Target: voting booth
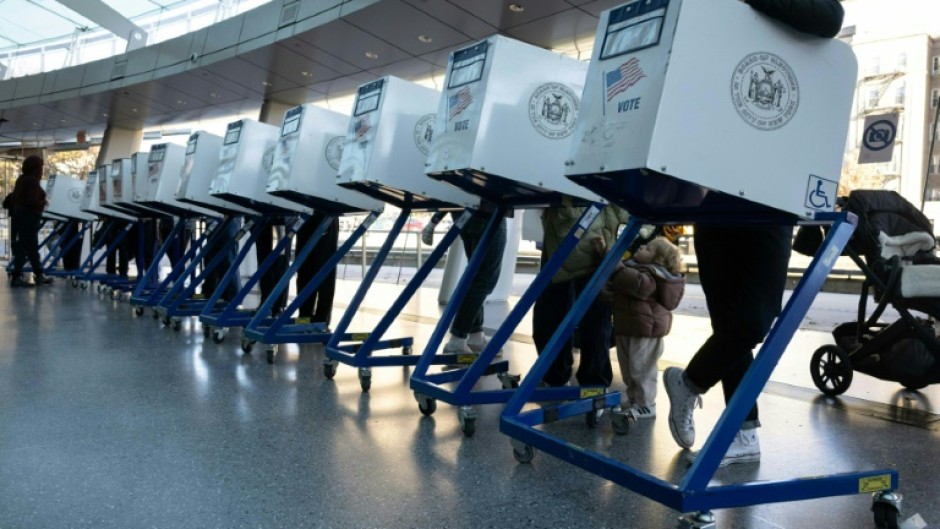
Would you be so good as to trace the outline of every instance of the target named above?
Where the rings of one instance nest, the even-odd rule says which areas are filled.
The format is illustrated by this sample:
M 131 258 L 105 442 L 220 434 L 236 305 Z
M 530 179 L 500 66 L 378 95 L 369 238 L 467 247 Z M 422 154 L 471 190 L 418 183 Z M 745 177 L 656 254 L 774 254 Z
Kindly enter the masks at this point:
M 311 104 L 290 108 L 286 113 L 278 138 L 266 188 L 268 193 L 311 207 L 342 213 L 353 213 L 384 210 L 384 203 L 369 196 L 338 185 L 337 173 L 344 150 L 349 117 Z
M 220 154 L 220 159 L 217 174 L 210 185 L 210 194 L 214 196 L 260 213 L 277 214 L 308 212 L 310 210 L 287 200 L 269 195 L 266 191 L 268 175 L 272 168 L 279 131 L 278 127 L 252 120 L 244 119 L 228 124 Z
M 250 215 L 255 213 L 248 209 L 214 196 L 210 195 L 210 187 L 218 172 L 223 138 L 203 131 L 198 131 L 190 135 L 187 145 L 176 198 L 181 201 L 210 209 L 226 215 Z
M 116 210 L 104 207 L 102 203 L 106 201 L 101 199 L 106 198 L 105 184 L 107 180 L 108 166 L 103 166 L 93 171 L 90 171 L 86 179 L 80 210 L 99 216 L 129 221 L 137 220 L 134 217 Z
M 451 54 L 445 79 L 445 90 L 438 104 L 434 128 L 434 138 L 428 155 L 426 173 L 433 178 L 441 179 L 496 203 L 508 203 L 523 206 L 540 206 L 558 203 L 562 194 L 596 200 L 596 195 L 564 178 L 564 161 L 580 114 L 581 96 L 588 67 L 587 63 L 502 36 L 494 36 Z
M 111 210 L 136 218 L 142 218 L 150 215 L 123 204 L 118 204 L 116 199 L 124 193 L 123 188 L 127 179 L 123 176 L 130 172 L 129 159 L 119 159 L 112 162 L 105 174 L 104 179 L 99 178 L 99 183 L 100 203 L 102 207 Z
M 50 176 L 46 185 L 46 191 L 49 204 L 45 211 L 67 219 L 86 221 L 95 220 L 95 216 L 81 210 L 82 201 L 84 192 L 84 184 L 81 180 L 64 174 Z
M 573 180 L 647 218 L 665 218 L 695 208 L 697 216 L 722 215 L 737 211 L 761 211 L 764 215 L 806 218 L 834 209 L 856 75 L 856 61 L 851 48 L 841 41 L 813 37 L 796 31 L 738 2 L 693 2 L 642 0 L 606 12 L 601 19 L 571 153 L 565 171 Z
M 137 202 L 172 215 L 185 217 L 204 216 L 219 217 L 218 213 L 176 199 L 176 193 L 180 185 L 180 177 L 186 151 L 186 147 L 168 143 L 152 145 L 148 158 L 147 186 L 140 186 L 136 191 L 139 197 Z
M 435 113 L 440 94 L 435 90 L 391 76 L 387 76 L 360 86 L 357 91 L 353 114 L 348 122 L 346 140 L 338 170 L 340 185 L 356 190 L 398 207 L 433 209 L 460 206 L 473 206 L 480 202 L 478 198 L 446 184 L 429 179 L 424 175 L 426 158 L 433 140 Z
M 113 205 L 132 212 L 139 217 L 146 218 L 164 216 L 163 213 L 141 205 L 136 202 L 137 190 L 138 185 L 146 185 L 147 165 L 147 159 L 148 153 L 134 153 L 131 157 L 117 159 L 112 162 L 110 174 L 112 202 Z M 140 182 L 138 182 L 138 175 L 141 175 Z

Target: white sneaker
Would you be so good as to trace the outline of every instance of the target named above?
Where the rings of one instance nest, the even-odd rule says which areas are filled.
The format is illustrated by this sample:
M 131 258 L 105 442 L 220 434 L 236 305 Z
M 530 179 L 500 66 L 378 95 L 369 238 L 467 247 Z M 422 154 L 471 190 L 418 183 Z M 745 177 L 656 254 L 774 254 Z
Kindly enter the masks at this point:
M 760 450 L 759 439 L 756 428 L 738 430 L 727 452 L 720 462 L 718 467 L 724 467 L 731 464 L 759 462 L 761 453 Z M 687 457 L 690 464 L 694 461 L 699 452 L 690 452 Z
M 482 352 L 487 346 L 489 342 L 488 338 L 484 337 L 482 342 L 475 342 L 471 340 L 467 340 L 467 346 L 471 352 L 478 354 Z M 501 347 L 497 354 L 496 353 L 496 358 L 501 357 L 503 351 Z
M 636 419 L 654 419 L 656 416 L 656 405 L 654 404 L 649 406 L 642 406 L 634 405 L 630 407 L 630 410 Z
M 702 400 L 700 395 L 692 391 L 685 382 L 683 378 L 684 371 L 680 368 L 670 367 L 665 370 L 663 374 L 664 385 L 670 402 L 669 422 L 670 430 L 675 440 L 680 447 L 689 448 L 694 444 L 695 436 L 693 413 L 695 406 L 702 407 Z

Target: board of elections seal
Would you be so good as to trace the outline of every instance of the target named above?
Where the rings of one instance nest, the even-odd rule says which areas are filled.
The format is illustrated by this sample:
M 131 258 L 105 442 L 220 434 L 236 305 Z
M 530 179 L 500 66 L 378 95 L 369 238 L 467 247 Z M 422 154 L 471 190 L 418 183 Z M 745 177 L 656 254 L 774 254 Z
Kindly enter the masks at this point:
M 732 75 L 731 84 L 731 100 L 739 116 L 747 123 L 758 130 L 769 131 L 780 129 L 792 119 L 799 107 L 800 93 L 798 80 L 792 68 L 780 57 L 770 52 L 755 52 L 748 55 L 738 63 Z
M 543 136 L 554 139 L 565 138 L 573 132 L 577 121 L 580 104 L 578 96 L 568 87 L 559 83 L 552 82 L 541 85 L 534 92 L 530 98 L 528 109 L 530 120 L 534 128 Z
M 83 190 L 74 188 L 68 191 L 67 197 L 70 201 L 74 203 L 80 203 L 83 197 Z
M 331 139 L 327 144 L 325 150 L 325 156 L 328 163 L 333 170 L 338 170 L 345 143 L 345 136 L 338 136 Z
M 415 143 L 417 147 L 423 154 L 427 155 L 430 149 L 430 145 L 433 137 L 433 127 L 436 116 L 436 114 L 428 114 L 421 117 L 416 123 L 413 134 Z

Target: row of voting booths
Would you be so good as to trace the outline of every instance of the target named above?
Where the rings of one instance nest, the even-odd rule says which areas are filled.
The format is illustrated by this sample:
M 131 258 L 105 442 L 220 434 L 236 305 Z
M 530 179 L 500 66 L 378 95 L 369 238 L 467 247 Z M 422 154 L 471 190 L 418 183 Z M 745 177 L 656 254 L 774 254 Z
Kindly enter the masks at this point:
M 634 0 L 602 13 L 590 62 L 583 62 L 498 35 L 452 52 L 441 92 L 391 76 L 360 85 L 349 117 L 309 104 L 287 110 L 280 128 L 244 119 L 230 124 L 223 137 L 198 132 L 185 147 L 165 143 L 99 171 L 100 193 L 90 177 L 78 207 L 79 182 L 56 176 L 50 213 L 87 222 L 91 215 L 134 225 L 144 219 L 171 219 L 174 227 L 133 289 L 131 301 L 139 315 L 146 308 L 178 330 L 183 317 L 199 318 L 206 336 L 221 344 L 230 328 L 242 328 L 242 349 L 263 346 L 272 362 L 279 343 L 324 343 L 324 376 L 332 378 L 342 363 L 357 369 L 362 391 L 370 391 L 373 368 L 413 366 L 410 384 L 422 414 L 434 414 L 439 400 L 456 407 L 464 435 L 473 436 L 480 404 L 505 404 L 499 429 L 512 438 L 514 457 L 524 464 L 539 450 L 600 475 L 678 511 L 682 527 L 713 527 L 712 509 L 873 492 L 876 522 L 898 516 L 897 471 L 886 469 L 738 485 L 710 485 L 717 466 L 853 230 L 853 217 L 833 211 L 856 71 L 854 55 L 845 43 L 798 33 L 736 1 Z M 675 484 L 545 432 L 541 425 L 583 415 L 592 427 L 607 409 L 617 433 L 627 435 L 634 417 L 620 406 L 620 393 L 601 387 L 540 387 L 539 382 L 616 264 L 646 224 L 830 223 L 829 235 L 757 355 L 756 362 L 681 483 Z M 443 354 L 440 347 L 482 261 L 484 251 L 473 252 L 427 343 L 417 345 L 411 336 L 387 336 L 406 304 L 455 242 L 473 215 L 487 219 L 478 247 L 485 249 L 506 216 L 525 209 L 562 206 L 581 206 L 580 218 L 478 355 Z M 608 202 L 630 211 L 631 219 L 525 379 L 512 374 L 500 350 Z M 415 211 L 453 211 L 455 220 L 377 324 L 364 327 L 357 315 L 408 216 Z M 387 205 L 402 210 L 334 329 L 298 315 L 298 307 L 317 290 Z M 365 215 L 363 220 L 281 312 L 273 306 L 337 215 Z M 317 213 L 322 217 L 309 240 L 298 245 L 286 272 L 258 308 L 245 308 L 246 297 L 281 254 L 289 253 L 294 234 Z M 286 234 L 243 285 L 238 270 L 261 232 L 279 219 Z M 160 277 L 158 261 L 196 218 L 205 224 L 166 277 Z M 491 374 L 500 378 L 499 389 L 480 389 L 479 380 Z M 214 289 L 199 290 L 213 276 Z

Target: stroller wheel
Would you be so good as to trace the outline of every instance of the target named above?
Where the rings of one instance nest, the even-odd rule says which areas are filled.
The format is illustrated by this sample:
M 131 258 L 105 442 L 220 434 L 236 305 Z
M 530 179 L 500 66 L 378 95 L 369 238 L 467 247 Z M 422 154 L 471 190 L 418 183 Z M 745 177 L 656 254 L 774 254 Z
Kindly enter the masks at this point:
M 842 349 L 834 345 L 826 345 L 816 350 L 811 360 L 811 375 L 815 385 L 821 392 L 829 396 L 835 396 L 844 393 L 852 383 L 853 371 L 850 358 Z

